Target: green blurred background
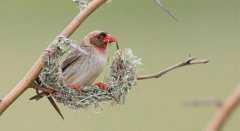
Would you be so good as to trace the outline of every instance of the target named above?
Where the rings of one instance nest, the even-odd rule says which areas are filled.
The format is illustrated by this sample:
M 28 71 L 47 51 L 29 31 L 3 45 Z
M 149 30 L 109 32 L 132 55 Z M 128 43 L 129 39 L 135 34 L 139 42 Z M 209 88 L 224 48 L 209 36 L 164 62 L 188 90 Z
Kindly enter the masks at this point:
M 211 63 L 204 65 L 199 65 L 180 69 L 170 73 L 163 78 L 138 82 L 138 88 L 130 93 L 126 104 L 121 106 L 106 106 L 103 111 L 93 110 L 72 110 L 60 105 L 62 111 L 65 116 L 66 120 L 61 120 L 46 99 L 36 102 L 28 101 L 28 98 L 34 94 L 34 90 L 29 90 L 20 97 L 5 113 L 0 119 L 0 130 L 5 131 L 37 131 L 52 130 L 65 131 L 69 130 L 90 131 L 141 131 L 152 130 L 175 131 L 199 131 L 205 128 L 211 119 L 216 110 L 216 107 L 203 107 L 193 108 L 183 106 L 184 101 L 214 97 L 220 99 L 225 99 L 240 82 L 240 62 L 238 57 L 240 56 L 240 0 L 186 0 L 182 1 L 176 0 L 165 0 L 166 6 L 175 12 L 180 21 L 176 22 L 161 11 L 157 5 L 151 0 L 113 0 L 113 2 L 105 6 L 93 14 L 71 38 L 79 40 L 87 33 L 96 29 L 104 30 L 110 32 L 118 38 L 122 47 L 128 47 L 133 49 L 136 55 L 142 58 L 144 64 L 139 68 L 140 74 L 156 72 L 165 67 L 175 63 L 183 59 L 190 54 L 202 58 L 209 58 Z M 24 75 L 48 44 L 78 12 L 78 8 L 69 0 L 0 0 L 0 82 L 1 86 L 0 91 L 0 96 L 4 96 Z M 237 111 L 225 128 L 225 131 L 239 130 L 240 111 Z

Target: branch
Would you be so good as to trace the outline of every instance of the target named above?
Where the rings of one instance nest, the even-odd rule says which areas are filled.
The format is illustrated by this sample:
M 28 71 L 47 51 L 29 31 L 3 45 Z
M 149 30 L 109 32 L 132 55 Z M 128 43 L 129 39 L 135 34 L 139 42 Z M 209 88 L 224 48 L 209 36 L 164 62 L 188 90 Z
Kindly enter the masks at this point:
M 209 60 L 198 60 L 195 58 L 190 57 L 185 60 L 181 62 L 171 66 L 159 72 L 160 73 L 152 74 L 148 75 L 140 76 L 136 79 L 140 80 L 144 80 L 148 79 L 159 78 L 171 71 L 178 68 L 185 66 L 193 65 L 198 64 L 205 64 L 209 62 Z
M 0 103 L 0 117 L 4 111 L 19 97 L 38 76 L 40 73 L 43 66 L 42 60 L 42 56 L 40 56 L 40 58 L 36 61 L 34 65 L 28 72 L 22 80 L 5 96 Z M 70 37 L 82 23 L 86 20 L 88 16 L 94 12 L 97 8 L 104 4 L 107 0 L 93 0 L 93 1 L 89 3 L 88 7 L 87 7 L 78 14 L 66 27 L 60 34 L 61 35 L 66 37 Z
M 70 37 L 77 29 L 88 17 L 90 15 L 98 8 L 106 2 L 109 0 L 93 0 L 93 1 L 89 3 L 87 7 L 83 10 L 72 20 L 70 24 L 68 24 L 66 28 L 61 32 L 63 33 L 60 33 L 60 36 Z
M 229 97 L 224 103 L 218 110 L 215 116 L 205 131 L 221 131 L 221 130 L 227 121 L 230 117 L 231 115 L 239 105 L 240 99 L 240 87 L 238 87 L 233 93 L 233 94 L 229 96 Z

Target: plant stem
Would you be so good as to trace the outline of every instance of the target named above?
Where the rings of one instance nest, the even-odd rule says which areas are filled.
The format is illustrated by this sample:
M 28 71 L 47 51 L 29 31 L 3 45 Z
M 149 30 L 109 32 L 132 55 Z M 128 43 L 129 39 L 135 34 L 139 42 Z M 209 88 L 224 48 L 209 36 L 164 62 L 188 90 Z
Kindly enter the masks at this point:
M 229 96 L 229 97 L 224 103 L 218 110 L 215 115 L 215 116 L 205 131 L 221 131 L 223 127 L 227 121 L 230 117 L 231 115 L 239 105 L 240 99 L 240 87 L 238 87 L 233 93 L 233 94 Z
M 148 79 L 159 78 L 171 71 L 180 67 L 191 65 L 200 64 L 205 64 L 209 62 L 209 60 L 197 60 L 194 58 L 191 57 L 187 58 L 187 59 L 183 61 L 168 67 L 159 72 L 160 73 L 146 75 L 142 76 L 140 76 L 136 79 L 140 80 L 144 80 Z

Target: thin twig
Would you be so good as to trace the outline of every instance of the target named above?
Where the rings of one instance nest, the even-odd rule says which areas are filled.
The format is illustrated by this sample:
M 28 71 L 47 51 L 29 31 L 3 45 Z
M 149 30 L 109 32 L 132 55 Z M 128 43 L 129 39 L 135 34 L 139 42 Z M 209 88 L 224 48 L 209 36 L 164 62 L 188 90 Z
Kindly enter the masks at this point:
M 183 106 L 188 107 L 214 107 L 218 108 L 222 106 L 223 105 L 223 101 L 219 99 L 213 98 L 207 98 L 203 99 L 186 101 L 183 102 Z
M 204 131 L 221 131 L 225 124 L 229 119 L 231 115 L 239 105 L 240 99 L 240 87 L 238 87 L 233 93 L 233 94 L 229 96 L 229 97 L 224 103 L 218 110 L 213 119 L 210 123 L 206 130 Z
M 205 64 L 209 62 L 209 60 L 198 60 L 195 58 L 190 57 L 185 60 L 181 62 L 171 66 L 165 69 L 164 69 L 158 73 L 154 74 L 147 75 L 141 76 L 140 76 L 136 79 L 140 80 L 144 80 L 148 79 L 159 78 L 166 74 L 167 73 L 177 68 L 190 65 L 201 64 Z
M 0 117 L 4 111 L 19 97 L 38 76 L 43 66 L 42 59 L 42 55 L 35 63 L 33 67 L 32 67 L 21 81 L 4 97 L 0 103 Z M 87 7 L 78 14 L 66 27 L 60 34 L 61 36 L 70 37 L 79 26 L 85 21 L 87 17 L 91 14 L 99 7 L 104 4 L 107 0 L 93 0 L 93 1 L 89 3 L 88 7 Z
M 60 109 L 57 105 L 54 99 L 51 95 L 48 95 L 47 97 L 51 104 L 57 112 L 61 117 L 63 120 L 64 118 L 64 117 L 60 110 Z
M 178 22 L 179 21 L 175 14 L 168 9 L 163 3 L 161 0 L 154 0 L 159 6 L 162 10 L 164 12 L 171 17 L 176 21 Z

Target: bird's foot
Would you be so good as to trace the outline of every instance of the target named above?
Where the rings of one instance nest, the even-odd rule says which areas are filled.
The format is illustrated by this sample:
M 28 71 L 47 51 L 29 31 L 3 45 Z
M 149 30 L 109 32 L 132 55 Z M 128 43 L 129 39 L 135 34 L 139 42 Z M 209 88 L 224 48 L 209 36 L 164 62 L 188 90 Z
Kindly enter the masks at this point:
M 106 91 L 110 90 L 109 89 L 106 84 L 102 83 L 103 82 L 99 82 L 94 84 L 100 89 Z
M 81 86 L 78 84 L 71 84 L 73 85 L 69 85 L 67 86 L 75 90 L 80 91 L 81 90 Z

